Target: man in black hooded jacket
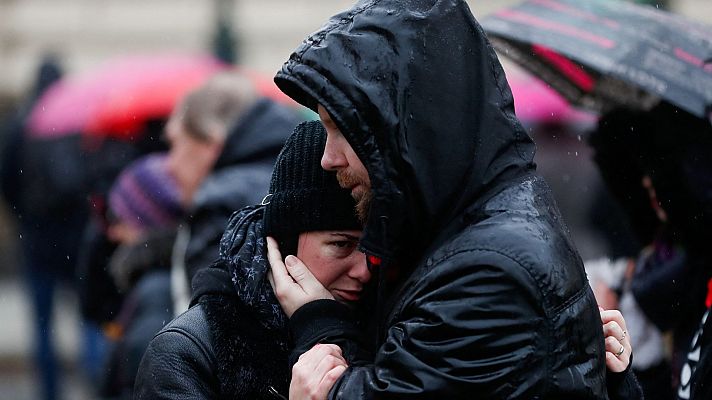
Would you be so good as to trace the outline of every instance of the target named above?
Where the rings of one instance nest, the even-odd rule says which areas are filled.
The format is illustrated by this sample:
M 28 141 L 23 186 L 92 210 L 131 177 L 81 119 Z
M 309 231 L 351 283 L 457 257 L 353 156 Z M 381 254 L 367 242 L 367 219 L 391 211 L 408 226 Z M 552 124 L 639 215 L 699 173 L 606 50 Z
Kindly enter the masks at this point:
M 351 189 L 366 227 L 359 246 L 368 256 L 369 266 L 380 273 L 370 336 L 364 338 L 345 327 L 343 305 L 327 299 L 295 304 L 276 287 L 281 305 L 293 313 L 290 324 L 298 353 L 303 353 L 293 370 L 290 398 L 365 398 L 525 398 L 606 399 L 605 345 L 601 334 L 599 313 L 579 256 L 569 238 L 547 184 L 535 174 L 535 146 L 514 116 L 512 96 L 498 59 L 464 1 L 454 0 L 367 0 L 334 17 L 302 43 L 278 73 L 274 81 L 288 96 L 318 112 L 329 134 L 321 166 L 336 171 L 342 185 Z M 274 248 L 269 249 L 275 282 L 288 282 L 278 275 L 287 270 L 297 282 L 303 279 L 301 266 L 292 262 L 284 270 Z M 369 359 L 347 352 L 343 344 L 350 341 L 375 352 Z

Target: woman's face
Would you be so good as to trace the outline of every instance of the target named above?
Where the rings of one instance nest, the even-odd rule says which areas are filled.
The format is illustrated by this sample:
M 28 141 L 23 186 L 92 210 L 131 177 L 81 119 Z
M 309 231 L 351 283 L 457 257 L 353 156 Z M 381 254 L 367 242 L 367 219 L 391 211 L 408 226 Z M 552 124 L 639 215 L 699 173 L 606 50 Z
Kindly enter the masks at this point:
M 299 234 L 297 257 L 304 262 L 319 282 L 333 295 L 336 300 L 347 302 L 356 301 L 361 297 L 364 286 L 371 278 L 371 274 L 367 267 L 365 254 L 356 249 L 361 235 L 360 231 L 350 231 L 321 231 L 307 232 Z

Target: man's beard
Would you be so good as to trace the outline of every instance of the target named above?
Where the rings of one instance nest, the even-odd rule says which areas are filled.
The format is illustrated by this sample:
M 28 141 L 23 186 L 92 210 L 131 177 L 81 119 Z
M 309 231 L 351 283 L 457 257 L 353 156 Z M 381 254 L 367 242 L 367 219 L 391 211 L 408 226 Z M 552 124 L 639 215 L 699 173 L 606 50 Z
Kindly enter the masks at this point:
M 369 185 L 361 179 L 352 174 L 351 174 L 344 170 L 339 170 L 337 173 L 337 179 L 341 187 L 346 188 L 354 187 L 359 185 L 362 190 L 356 191 L 352 191 L 351 195 L 356 201 L 355 209 L 358 218 L 361 223 L 365 225 L 367 218 L 368 218 L 372 196 L 372 192 Z

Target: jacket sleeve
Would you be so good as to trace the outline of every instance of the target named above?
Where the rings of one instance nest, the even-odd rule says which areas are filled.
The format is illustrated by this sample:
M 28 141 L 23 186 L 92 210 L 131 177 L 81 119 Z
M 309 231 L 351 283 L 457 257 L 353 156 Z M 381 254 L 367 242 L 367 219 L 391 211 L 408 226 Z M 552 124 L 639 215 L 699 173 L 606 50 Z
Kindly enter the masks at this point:
M 542 335 L 537 332 L 544 329 L 536 294 L 532 293 L 533 282 L 522 283 L 521 279 L 532 279 L 527 275 L 515 277 L 499 268 L 485 265 L 467 266 L 451 259 L 446 265 L 436 265 L 415 284 L 418 288 L 411 297 L 404 299 L 403 311 L 388 328 L 384 342 L 368 364 L 352 364 L 335 384 L 329 395 L 331 399 L 346 399 L 401 398 L 406 399 L 471 398 L 477 393 L 484 398 L 534 398 L 546 373 L 541 357 L 535 357 Z
M 608 394 L 611 400 L 644 400 L 644 395 L 642 389 L 632 369 L 632 355 L 629 364 L 625 371 L 619 373 L 615 373 L 608 370 L 606 376 Z
M 141 361 L 134 389 L 134 400 L 147 399 L 171 399 L 192 400 L 217 399 L 219 394 L 219 384 L 216 378 L 215 363 L 211 356 L 198 339 L 185 330 L 173 328 L 165 330 L 156 335 L 149 345 Z
M 289 326 L 294 346 L 289 358 L 290 370 L 297 361 L 299 356 L 318 343 L 325 343 L 336 344 L 342 349 L 342 353 L 349 364 L 362 363 L 372 357 L 368 352 L 363 341 L 364 335 L 357 325 L 355 317 L 347 306 L 333 300 L 321 299 L 306 304 L 298 309 L 289 320 Z

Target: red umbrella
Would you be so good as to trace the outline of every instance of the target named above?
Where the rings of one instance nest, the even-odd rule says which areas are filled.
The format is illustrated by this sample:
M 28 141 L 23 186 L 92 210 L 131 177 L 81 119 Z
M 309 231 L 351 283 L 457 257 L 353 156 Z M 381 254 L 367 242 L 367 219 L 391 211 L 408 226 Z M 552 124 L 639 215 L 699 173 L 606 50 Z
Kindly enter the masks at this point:
M 124 74 L 126 77 L 135 76 L 119 85 L 114 85 L 105 99 L 89 117 L 84 132 L 90 135 L 109 136 L 130 140 L 142 130 L 144 121 L 167 117 L 172 111 L 174 107 L 187 93 L 201 85 L 209 77 L 219 70 L 227 69 L 224 65 L 215 63 L 212 59 L 200 59 L 177 58 L 170 60 L 161 60 L 155 64 L 126 66 Z M 289 105 L 296 106 L 295 102 L 279 90 L 272 80 L 256 72 L 243 67 L 234 68 L 249 78 L 260 95 Z
M 41 138 L 52 138 L 80 132 L 127 138 L 139 133 L 145 121 L 155 118 L 165 118 L 179 99 L 190 90 L 198 86 L 211 75 L 227 67 L 212 57 L 180 54 L 164 54 L 147 56 L 131 56 L 114 59 L 91 71 L 62 79 L 47 90 L 34 107 L 28 119 L 28 131 L 31 136 Z
M 516 115 L 522 122 L 530 124 L 557 124 L 584 125 L 593 123 L 597 120 L 594 114 L 574 108 L 559 94 L 539 79 L 527 73 L 517 69 L 507 69 L 507 79 L 513 93 Z

